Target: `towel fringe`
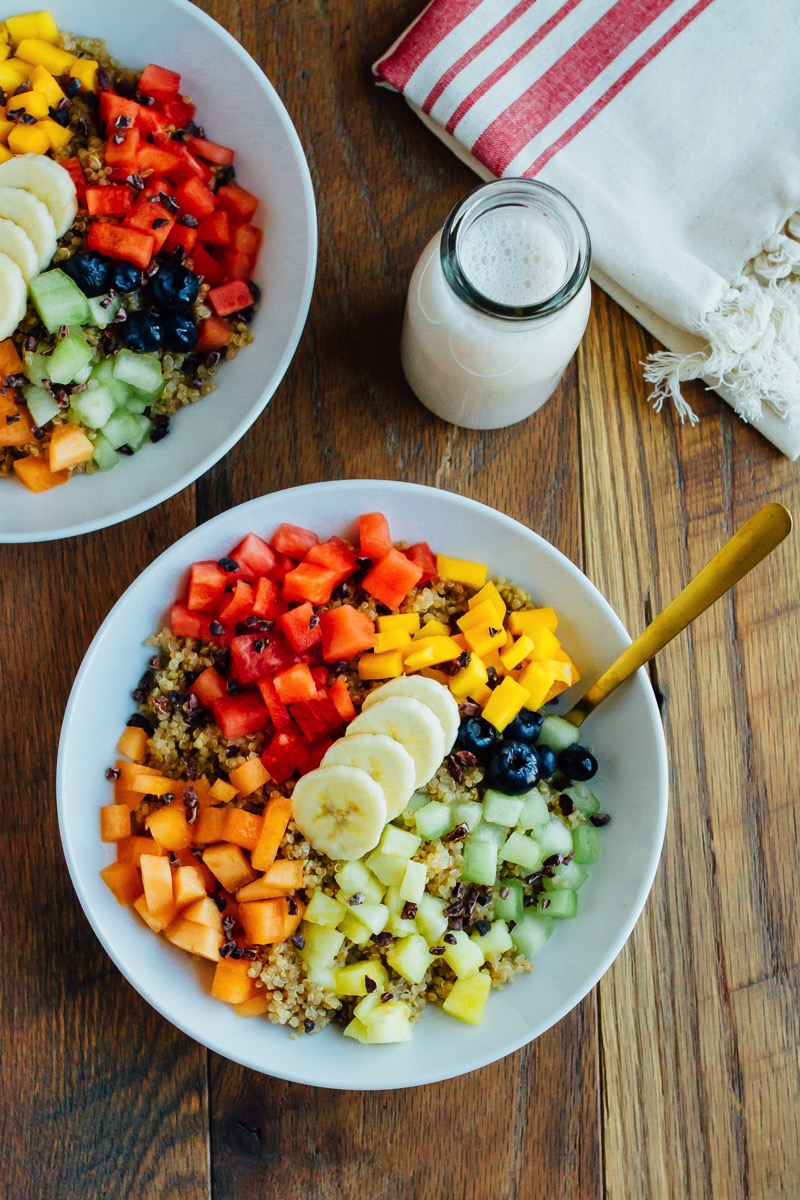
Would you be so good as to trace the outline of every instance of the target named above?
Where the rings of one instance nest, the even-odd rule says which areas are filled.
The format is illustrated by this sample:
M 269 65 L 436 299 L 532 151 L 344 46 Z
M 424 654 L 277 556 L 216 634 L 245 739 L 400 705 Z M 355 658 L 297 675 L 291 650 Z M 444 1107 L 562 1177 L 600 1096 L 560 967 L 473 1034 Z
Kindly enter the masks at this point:
M 791 425 L 800 424 L 800 210 L 788 220 L 783 230 L 769 237 L 758 254 L 747 264 L 741 276 L 731 282 L 715 308 L 703 316 L 696 331 L 706 342 L 705 348 L 683 355 L 665 350 L 648 356 L 643 377 L 654 386 L 649 400 L 660 413 L 666 400 L 671 400 L 680 418 L 696 425 L 698 418 L 681 392 L 681 383 L 702 378 L 712 387 L 725 386 L 737 413 L 748 423 L 760 418 L 765 405 Z

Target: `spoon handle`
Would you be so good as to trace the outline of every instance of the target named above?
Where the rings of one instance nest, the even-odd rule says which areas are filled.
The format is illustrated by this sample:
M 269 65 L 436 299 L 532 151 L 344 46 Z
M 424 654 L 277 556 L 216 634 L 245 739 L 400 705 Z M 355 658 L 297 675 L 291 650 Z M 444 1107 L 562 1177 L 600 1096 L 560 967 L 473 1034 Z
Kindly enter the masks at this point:
M 577 727 L 612 692 L 776 548 L 792 529 L 792 516 L 782 504 L 768 503 L 752 516 L 725 544 L 707 564 L 598 679 L 564 717 Z

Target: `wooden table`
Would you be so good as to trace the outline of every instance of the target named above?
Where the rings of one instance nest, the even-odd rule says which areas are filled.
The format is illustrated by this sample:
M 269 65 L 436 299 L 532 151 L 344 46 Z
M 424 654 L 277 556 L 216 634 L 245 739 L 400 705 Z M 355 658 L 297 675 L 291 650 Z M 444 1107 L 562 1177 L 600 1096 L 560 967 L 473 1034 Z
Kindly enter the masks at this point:
M 598 292 L 585 341 L 555 397 L 525 424 L 487 434 L 460 430 L 436 420 L 417 403 L 402 379 L 397 346 L 409 273 L 424 243 L 475 178 L 420 125 L 399 98 L 373 88 L 368 67 L 419 9 L 421 1 L 205 0 L 202 6 L 229 28 L 260 61 L 287 104 L 309 158 L 319 209 L 320 257 L 311 316 L 294 363 L 265 413 L 239 445 L 193 488 L 138 519 L 77 540 L 0 549 L 4 623 L 0 884 L 3 900 L 0 1192 L 11 1200 L 118 1197 L 122 1200 L 361 1200 L 533 1200 L 788 1200 L 800 1195 L 798 813 L 796 701 L 800 680 L 797 622 L 800 539 L 794 537 L 662 655 L 654 669 L 671 755 L 671 811 L 662 863 L 643 917 L 614 967 L 580 1007 L 528 1048 L 474 1075 L 405 1093 L 337 1093 L 281 1083 L 210 1055 L 155 1014 L 113 967 L 93 935 L 71 888 L 58 841 L 53 769 L 60 723 L 72 680 L 93 633 L 118 595 L 159 553 L 199 522 L 260 493 L 317 480 L 361 476 L 409 479 L 450 489 L 498 507 L 542 533 L 584 569 L 635 632 L 765 499 L 777 499 L 800 512 L 798 469 L 699 387 L 690 396 L 703 422 L 694 430 L 649 410 L 639 364 L 653 345 L 641 328 Z

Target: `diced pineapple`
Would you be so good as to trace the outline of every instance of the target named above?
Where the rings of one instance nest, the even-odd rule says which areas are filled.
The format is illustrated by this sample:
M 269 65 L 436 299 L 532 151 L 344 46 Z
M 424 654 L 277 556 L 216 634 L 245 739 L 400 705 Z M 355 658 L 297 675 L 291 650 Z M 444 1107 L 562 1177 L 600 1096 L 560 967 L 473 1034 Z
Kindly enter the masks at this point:
M 485 585 L 487 570 L 485 564 L 462 560 L 442 555 L 437 555 L 437 573 L 440 577 L 478 589 Z
M 304 913 L 304 919 L 317 925 L 329 928 L 336 928 L 348 912 L 348 907 L 319 889 L 314 894 Z
M 335 972 L 335 988 L 337 996 L 357 996 L 361 997 L 369 995 L 366 983 L 367 978 L 371 979 L 376 985 L 377 993 L 385 992 L 388 987 L 388 975 L 382 962 L 378 958 L 357 962 L 346 965 Z
M 364 863 L 360 860 L 352 860 L 347 862 L 336 872 L 334 877 L 339 886 L 349 897 L 357 893 L 362 893 L 367 901 L 377 903 L 381 901 L 383 897 L 384 888 Z
M 424 893 L 427 880 L 427 870 L 425 864 L 411 859 L 407 864 L 404 876 L 399 886 L 399 892 L 403 900 L 411 903 L 418 904 Z
M 404 875 L 408 856 L 402 856 L 384 854 L 381 850 L 375 850 L 364 860 L 368 868 L 379 881 L 386 886 L 399 886 Z
M 344 1035 L 364 1044 L 368 1044 L 367 1032 L 366 1028 L 360 1020 L 354 1017 L 343 1030 Z
M 443 1009 L 449 1014 L 469 1024 L 478 1025 L 483 1023 L 486 1005 L 491 988 L 491 979 L 487 972 L 481 971 L 469 978 L 457 979 L 443 1005 Z
M 505 953 L 513 948 L 513 942 L 505 920 L 497 920 L 492 923 L 488 933 L 481 935 L 477 930 L 471 935 L 471 939 L 477 946 L 487 962 L 493 956 Z
M 379 850 L 386 855 L 392 855 L 409 859 L 417 852 L 421 844 L 422 839 L 392 824 L 385 826 L 379 845 Z
M 432 960 L 426 940 L 420 934 L 410 934 L 395 942 L 388 951 L 386 957 L 391 968 L 410 983 L 415 984 L 421 983 L 432 964 Z
M 366 1016 L 382 1002 L 381 999 L 382 992 L 379 987 L 375 991 L 366 994 L 355 1006 L 353 1010 L 353 1016 L 363 1022 Z
M 489 721 L 498 731 L 502 732 L 510 722 L 514 719 L 529 700 L 531 695 L 527 688 L 518 683 L 509 676 L 503 680 L 493 692 L 482 713 L 483 719 Z
M 368 1044 L 381 1044 L 408 1041 L 412 1036 L 412 1011 L 409 1005 L 402 1001 L 393 1000 L 375 1007 L 365 1017 L 363 1024 L 366 1031 L 365 1037 Z
M 330 970 L 344 941 L 344 934 L 340 931 L 308 923 L 304 921 L 299 930 L 300 935 L 304 938 L 304 945 L 300 953 L 310 970 L 326 972 Z
M 446 931 L 448 926 L 448 918 L 442 914 L 447 902 L 444 899 L 425 893 L 419 903 L 416 921 L 417 928 L 429 946 L 437 942 Z
M 357 920 L 369 930 L 370 934 L 377 935 L 385 929 L 390 913 L 389 908 L 384 904 L 365 904 L 352 907 L 351 913 Z
M 352 912 L 348 912 L 341 922 L 339 928 L 349 941 L 356 945 L 363 945 L 369 942 L 372 935 L 367 927 L 356 919 Z
M 466 978 L 476 973 L 483 964 L 484 959 L 481 951 L 462 929 L 450 935 L 456 939 L 453 944 L 444 941 L 445 948 L 444 959 L 455 973 L 458 979 Z

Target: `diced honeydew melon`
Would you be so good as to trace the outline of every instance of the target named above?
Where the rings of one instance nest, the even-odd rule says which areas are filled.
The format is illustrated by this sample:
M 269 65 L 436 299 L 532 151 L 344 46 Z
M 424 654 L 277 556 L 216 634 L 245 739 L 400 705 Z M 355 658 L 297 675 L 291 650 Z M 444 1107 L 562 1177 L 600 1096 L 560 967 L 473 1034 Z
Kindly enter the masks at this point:
M 545 856 L 541 845 L 528 835 L 513 831 L 499 851 L 499 856 L 502 861 L 512 863 L 530 871 L 535 871 L 540 867 Z
M 578 904 L 576 890 L 564 889 L 560 891 L 549 892 L 540 902 L 541 906 L 544 900 L 550 901 L 546 908 L 542 907 L 541 911 L 545 911 L 550 918 L 570 918 L 576 916 Z
M 67 336 L 59 340 L 49 360 L 49 376 L 52 382 L 62 385 L 73 383 L 77 374 L 93 361 L 94 351 L 88 344 L 81 328 L 77 326 L 69 330 Z
M 404 876 L 399 886 L 399 892 L 403 900 L 411 903 L 418 904 L 424 894 L 427 877 L 427 869 L 424 863 L 410 860 L 407 864 Z
M 40 386 L 44 385 L 44 381 L 49 379 L 49 357 L 39 353 L 26 353 L 24 357 L 24 367 L 25 373 L 31 383 Z
M 99 430 L 95 436 L 93 444 L 94 448 L 93 453 L 93 457 L 97 465 L 100 470 L 109 470 L 116 466 L 119 460 L 119 456 L 115 450 Z
M 87 298 L 90 314 L 88 323 L 95 327 L 103 329 L 111 324 L 122 305 L 122 300 L 120 296 L 96 296 Z
M 551 891 L 558 891 L 567 889 L 576 891 L 582 887 L 588 877 L 588 872 L 585 867 L 574 860 L 568 863 L 558 864 L 552 868 L 553 872 L 552 876 L 546 876 L 543 882 L 546 890 Z
M 370 941 L 371 935 L 367 926 L 358 921 L 350 910 L 340 923 L 339 928 L 349 941 L 357 945 L 363 945 Z
M 416 853 L 422 842 L 421 838 L 407 831 L 390 824 L 385 827 L 378 849 L 384 854 L 409 859 Z
M 144 397 L 137 397 L 133 390 L 129 388 L 129 395 L 124 402 L 124 406 L 131 414 L 143 414 L 152 402 Z
M 421 983 L 432 964 L 429 948 L 425 938 L 418 934 L 414 933 L 401 938 L 391 946 L 386 955 L 386 959 L 390 967 L 398 974 L 410 983 L 415 984 Z
M 149 396 L 154 397 L 160 394 L 163 386 L 163 375 L 160 360 L 154 355 L 137 353 L 123 348 L 114 356 L 113 369 L 115 378 Z
M 334 877 L 339 886 L 349 897 L 357 893 L 363 894 L 368 902 L 379 903 L 383 897 L 384 888 L 364 863 L 360 860 L 352 860 L 344 863 L 342 867 L 336 872 Z
M 378 993 L 386 991 L 389 983 L 388 975 L 382 962 L 375 958 L 364 961 L 354 962 L 338 969 L 335 973 L 336 995 L 341 996 L 355 996 L 364 997 L 369 993 L 366 982 L 367 978 L 371 979 L 376 985 Z
M 543 857 L 547 857 L 553 854 L 567 855 L 573 848 L 572 834 L 569 828 L 558 817 L 553 817 L 547 824 L 536 828 L 536 838 L 542 849 Z
M 430 797 L 427 793 L 420 791 L 415 791 L 412 795 L 404 811 L 407 814 L 415 814 L 418 810 L 424 806 L 430 801 Z
M 404 875 L 408 857 L 399 857 L 395 855 L 386 855 L 379 850 L 375 850 L 364 860 L 368 868 L 379 881 L 387 887 L 399 885 Z
M 31 383 L 22 389 L 22 395 L 26 401 L 31 418 L 37 427 L 42 427 L 61 411 L 51 392 L 45 388 Z
M 31 300 L 48 332 L 55 335 L 62 326 L 69 327 L 86 324 L 90 316 L 88 302 L 86 296 L 68 275 L 57 268 L 42 273 L 31 279 L 28 286 Z
M 443 1004 L 443 1008 L 448 1014 L 474 1026 L 483 1023 L 486 1005 L 491 989 L 491 979 L 488 973 L 482 971 L 468 978 L 457 979 Z
M 353 1039 L 363 1044 L 368 1044 L 366 1028 L 359 1018 L 353 1017 L 343 1031 L 343 1035 Z
M 514 828 L 519 821 L 524 805 L 524 800 L 520 797 L 513 797 L 490 788 L 486 790 L 483 801 L 483 813 L 487 821 L 508 828 Z
M 505 826 L 496 825 L 490 822 L 483 820 L 477 829 L 470 834 L 470 840 L 488 842 L 497 849 L 505 840 L 508 835 L 508 830 Z
M 363 1022 L 366 1040 L 370 1044 L 383 1044 L 410 1040 L 412 1036 L 412 1011 L 409 1005 L 402 1001 L 394 1000 L 373 1008 L 366 1016 Z
M 488 932 L 482 935 L 476 930 L 471 936 L 471 940 L 477 945 L 484 957 L 484 961 L 488 961 L 491 957 L 505 953 L 513 948 L 513 943 L 505 920 L 499 919 L 492 923 Z
M 105 426 L 111 417 L 115 409 L 114 399 L 105 387 L 99 386 L 71 396 L 71 407 L 84 425 L 95 430 Z
M 446 931 L 448 926 L 448 918 L 442 914 L 446 906 L 446 900 L 426 892 L 419 903 L 417 915 L 415 919 L 418 930 L 429 946 L 437 942 Z
M 464 881 L 486 886 L 492 886 L 496 880 L 497 866 L 497 848 L 492 840 L 479 840 L 476 834 L 471 834 L 464 843 L 462 867 L 462 877 Z
M 127 444 L 134 452 L 142 445 L 152 427 L 152 423 L 146 418 L 130 413 L 123 409 L 116 409 L 103 428 L 104 435 L 115 450 Z
M 475 831 L 483 818 L 483 807 L 478 801 L 463 801 L 452 805 L 451 809 L 452 817 L 452 826 L 466 824 L 470 832 Z
M 329 971 L 332 967 L 335 959 L 344 941 L 344 935 L 341 931 L 324 927 L 303 921 L 300 928 L 299 933 L 304 939 L 304 945 L 300 953 L 311 970 Z
M 438 801 L 430 801 L 414 813 L 416 831 L 420 837 L 427 841 L 435 840 L 441 837 L 452 828 L 454 824 L 449 806 Z
M 518 878 L 512 876 L 498 880 L 498 891 L 494 892 L 493 903 L 493 908 L 495 916 L 506 921 L 514 921 L 518 923 L 522 920 L 524 913 L 524 887 L 522 881 Z M 507 894 L 504 898 L 500 893 L 505 890 Z
M 525 913 L 522 919 L 511 932 L 511 939 L 517 951 L 532 961 L 539 952 L 553 931 L 553 922 L 551 916 L 542 914 L 535 910 L 529 909 Z
M 76 384 L 82 384 L 87 383 L 91 376 L 93 367 L 91 363 L 87 363 L 84 367 L 79 370 L 76 374 L 73 382 Z
M 563 718 L 553 715 L 544 718 L 536 745 L 550 746 L 557 753 L 569 746 L 575 744 L 579 741 L 580 733 L 579 728 Z
M 578 782 L 565 789 L 564 793 L 572 799 L 577 810 L 584 816 L 588 818 L 600 811 L 600 802 L 598 798 L 587 784 Z
M 460 930 L 452 934 L 455 939 L 455 944 L 443 943 L 445 947 L 444 959 L 458 978 L 465 978 L 476 973 L 484 963 L 484 957 L 482 952 L 464 931 Z
M 319 889 L 313 896 L 306 908 L 304 914 L 304 920 L 320 926 L 331 928 L 336 928 L 347 914 L 348 908 L 340 902 Z
M 574 861 L 581 864 L 595 862 L 601 857 L 601 838 L 597 829 L 590 824 L 574 826 L 572 833 L 574 856 Z
M 374 935 L 381 933 L 385 927 L 390 914 L 389 908 L 384 904 L 365 904 L 354 906 L 351 910 L 352 915 Z
M 536 788 L 520 798 L 524 801 L 519 821 L 524 829 L 533 829 L 548 822 L 550 818 L 550 813 L 545 798 Z

